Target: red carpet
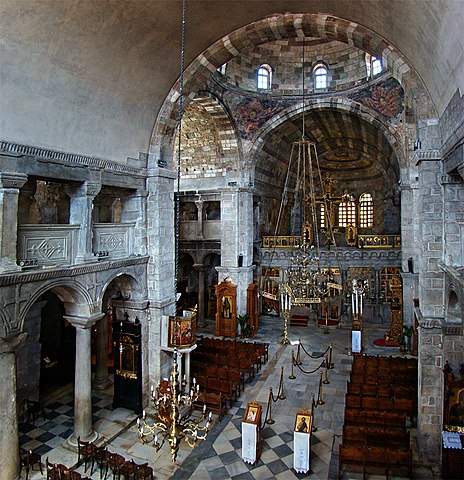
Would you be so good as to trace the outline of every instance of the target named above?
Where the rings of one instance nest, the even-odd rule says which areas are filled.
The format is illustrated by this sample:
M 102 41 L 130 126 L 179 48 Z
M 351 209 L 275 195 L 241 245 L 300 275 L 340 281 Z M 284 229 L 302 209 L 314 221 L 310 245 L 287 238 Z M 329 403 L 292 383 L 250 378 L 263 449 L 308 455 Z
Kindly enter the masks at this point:
M 385 338 L 379 338 L 374 341 L 374 345 L 380 347 L 400 347 L 399 343 L 391 341 L 391 340 L 388 342 L 385 341 Z

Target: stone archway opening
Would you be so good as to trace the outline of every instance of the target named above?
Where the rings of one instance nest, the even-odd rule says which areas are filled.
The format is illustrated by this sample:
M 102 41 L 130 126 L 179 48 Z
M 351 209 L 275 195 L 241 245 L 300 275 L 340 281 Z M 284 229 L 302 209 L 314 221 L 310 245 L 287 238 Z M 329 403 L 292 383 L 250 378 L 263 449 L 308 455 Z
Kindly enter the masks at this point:
M 458 296 L 454 290 L 450 290 L 448 296 L 447 313 L 446 318 L 446 322 L 450 324 L 455 324 L 455 325 L 463 323 L 463 314 L 460 302 Z

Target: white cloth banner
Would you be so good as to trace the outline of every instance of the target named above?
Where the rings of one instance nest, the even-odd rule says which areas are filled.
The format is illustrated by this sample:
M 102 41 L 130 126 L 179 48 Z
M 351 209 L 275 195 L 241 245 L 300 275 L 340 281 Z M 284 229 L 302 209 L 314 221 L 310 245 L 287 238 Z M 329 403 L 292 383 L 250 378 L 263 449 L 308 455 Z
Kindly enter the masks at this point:
M 294 432 L 294 468 L 297 473 L 307 473 L 310 468 L 310 434 L 301 432 Z
M 353 353 L 360 353 L 361 351 L 361 331 L 357 330 L 353 330 L 352 333 L 352 345 L 351 349 Z
M 242 422 L 242 458 L 244 462 L 252 464 L 256 463 L 257 441 L 257 425 L 251 424 L 250 423 Z

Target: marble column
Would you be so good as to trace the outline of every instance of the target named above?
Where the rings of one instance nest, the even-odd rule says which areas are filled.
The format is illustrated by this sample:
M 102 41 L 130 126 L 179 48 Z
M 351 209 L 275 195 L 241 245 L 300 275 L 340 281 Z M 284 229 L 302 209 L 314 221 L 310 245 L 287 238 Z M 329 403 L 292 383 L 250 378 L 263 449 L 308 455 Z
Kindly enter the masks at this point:
M 86 181 L 77 188 L 69 188 L 67 192 L 70 198 L 70 214 L 69 223 L 80 225 L 78 235 L 76 263 L 94 261 L 93 248 L 92 242 L 93 238 L 93 223 L 92 218 L 93 202 L 96 196 L 99 192 L 101 188 L 101 183 Z
M 97 328 L 96 353 L 96 365 L 94 383 L 93 385 L 95 389 L 100 390 L 106 389 L 110 383 L 108 372 L 108 320 L 106 315 L 96 324 Z
M 78 438 L 84 441 L 94 441 L 99 435 L 92 429 L 92 410 L 91 387 L 91 328 L 94 323 L 102 318 L 105 314 L 101 313 L 84 317 L 67 315 L 63 317 L 76 328 L 76 351 L 75 374 L 74 403 L 74 433 L 69 437 L 67 441 L 71 447 L 76 448 Z
M 204 325 L 205 311 L 205 267 L 201 264 L 196 264 L 193 266 L 198 272 L 198 299 L 197 320 L 197 324 L 202 326 Z
M 0 390 L 0 469 L 2 480 L 17 480 L 19 472 L 19 445 L 16 390 L 16 350 L 25 338 L 26 334 L 24 333 L 13 337 L 0 338 L 0 376 L 2 383 L 2 387 Z
M 0 273 L 16 271 L 21 269 L 17 264 L 17 234 L 18 212 L 18 204 L 19 190 L 27 180 L 27 175 L 19 173 L 4 172 L 0 172 Z

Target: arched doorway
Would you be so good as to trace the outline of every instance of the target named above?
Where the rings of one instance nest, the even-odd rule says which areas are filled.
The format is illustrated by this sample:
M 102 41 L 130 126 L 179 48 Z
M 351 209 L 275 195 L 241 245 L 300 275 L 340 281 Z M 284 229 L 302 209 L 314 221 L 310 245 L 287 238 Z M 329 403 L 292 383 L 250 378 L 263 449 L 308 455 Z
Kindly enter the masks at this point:
M 30 302 L 23 312 L 23 330 L 27 335 L 25 340 L 17 352 L 17 373 L 16 377 L 19 429 L 19 443 L 21 448 L 43 455 L 72 437 L 93 438 L 90 382 L 86 382 L 90 368 L 90 358 L 85 356 L 87 349 L 87 338 L 85 332 L 76 325 L 75 319 L 91 321 L 92 317 L 88 297 L 81 286 L 74 287 L 57 285 L 41 288 L 31 297 Z M 79 358 L 79 369 L 76 368 L 76 358 Z

